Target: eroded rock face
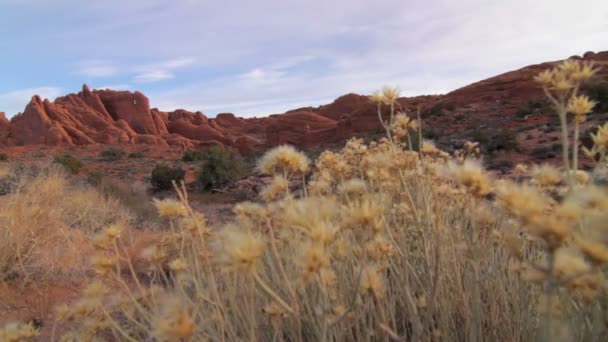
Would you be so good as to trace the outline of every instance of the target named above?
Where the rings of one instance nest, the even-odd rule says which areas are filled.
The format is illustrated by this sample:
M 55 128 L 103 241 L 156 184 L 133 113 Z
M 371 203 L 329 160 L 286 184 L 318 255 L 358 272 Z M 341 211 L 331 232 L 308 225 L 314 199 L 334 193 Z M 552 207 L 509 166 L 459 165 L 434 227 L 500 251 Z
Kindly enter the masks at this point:
M 377 131 L 382 127 L 378 118 L 378 107 L 368 96 L 349 94 L 340 97 L 331 103 L 318 107 L 306 107 L 262 118 L 240 118 L 231 113 L 222 113 L 211 119 L 201 113 L 180 109 L 170 112 L 164 112 L 150 106 L 149 99 L 140 92 L 101 90 L 91 90 L 85 84 L 79 93 L 59 97 L 53 102 L 34 96 L 23 112 L 9 120 L 0 112 L 0 146 L 43 144 L 51 145 L 120 144 L 141 144 L 171 146 L 182 148 L 219 145 L 232 147 L 244 154 L 282 144 L 290 144 L 304 148 L 315 147 L 322 143 L 335 142 L 357 135 L 363 135 Z M 399 98 L 397 108 L 413 116 L 419 112 L 423 114 L 422 119 L 427 126 L 438 127 L 447 132 L 458 132 L 477 122 L 484 121 L 487 127 L 499 127 L 516 125 L 517 121 L 510 116 L 523 104 L 543 96 L 540 87 L 532 81 L 532 77 L 540 71 L 554 66 L 556 62 L 548 62 L 505 73 L 455 90 L 445 95 L 436 95 Z M 608 78 L 608 51 L 602 52 L 587 52 L 577 59 L 593 61 L 602 67 L 599 77 Z M 388 109 L 385 105 L 379 114 L 388 120 Z M 425 117 L 435 107 L 435 117 Z M 452 120 L 457 113 L 464 119 Z

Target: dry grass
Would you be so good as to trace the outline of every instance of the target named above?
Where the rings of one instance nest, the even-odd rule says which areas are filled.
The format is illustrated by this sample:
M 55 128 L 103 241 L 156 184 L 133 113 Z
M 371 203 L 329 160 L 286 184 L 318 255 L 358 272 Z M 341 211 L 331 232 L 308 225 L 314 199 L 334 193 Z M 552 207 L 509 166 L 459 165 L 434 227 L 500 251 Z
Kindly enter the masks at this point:
M 13 181 L 11 194 L 3 197 L 0 219 L 0 279 L 11 277 L 22 277 L 26 279 L 40 277 L 57 276 L 79 268 L 74 266 L 79 264 L 82 270 L 88 262 L 86 254 L 78 247 L 88 245 L 87 240 L 97 231 L 115 222 L 128 222 L 131 216 L 122 209 L 117 200 L 105 198 L 91 188 L 83 188 L 69 184 L 66 176 L 61 169 L 54 167 L 46 168 L 32 176 L 24 172 Z

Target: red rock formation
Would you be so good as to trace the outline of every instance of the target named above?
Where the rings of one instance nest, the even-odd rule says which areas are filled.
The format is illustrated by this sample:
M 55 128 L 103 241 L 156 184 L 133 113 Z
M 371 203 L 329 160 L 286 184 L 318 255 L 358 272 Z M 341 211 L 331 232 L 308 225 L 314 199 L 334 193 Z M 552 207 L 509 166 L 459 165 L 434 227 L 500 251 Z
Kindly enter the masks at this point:
M 332 103 L 318 107 L 306 107 L 263 118 L 240 118 L 231 113 L 218 114 L 216 118 L 208 118 L 201 112 L 191 112 L 181 109 L 170 112 L 164 112 L 150 106 L 148 98 L 139 92 L 103 90 L 90 90 L 85 84 L 81 92 L 60 97 L 52 102 L 34 96 L 23 112 L 15 116 L 9 121 L 0 112 L 0 146 L 39 144 L 55 145 L 114 144 L 145 144 L 171 146 L 182 148 L 221 145 L 234 147 L 242 153 L 250 153 L 256 150 L 287 143 L 302 147 L 313 147 L 325 142 L 334 142 L 359 134 L 366 134 L 377 131 L 380 127 L 376 105 L 368 96 L 348 94 L 338 98 Z M 444 95 L 410 97 L 397 99 L 399 109 L 413 115 L 420 110 L 426 126 L 440 126 L 447 132 L 456 132 L 483 120 L 488 127 L 512 126 L 520 124 L 510 116 L 523 104 L 543 96 L 540 89 L 531 78 L 540 71 L 553 66 L 557 62 L 550 62 L 526 67 L 471 84 Z M 599 53 L 589 52 L 575 58 L 592 61 L 604 66 L 599 78 L 608 78 L 608 51 Z M 441 106 L 439 118 L 426 117 L 430 108 Z M 465 115 L 463 119 L 453 122 L 450 116 L 456 114 Z M 382 108 L 382 115 L 386 118 L 388 107 Z M 506 100 L 507 104 L 501 104 L 497 111 L 497 104 Z M 445 110 L 452 106 L 456 110 Z

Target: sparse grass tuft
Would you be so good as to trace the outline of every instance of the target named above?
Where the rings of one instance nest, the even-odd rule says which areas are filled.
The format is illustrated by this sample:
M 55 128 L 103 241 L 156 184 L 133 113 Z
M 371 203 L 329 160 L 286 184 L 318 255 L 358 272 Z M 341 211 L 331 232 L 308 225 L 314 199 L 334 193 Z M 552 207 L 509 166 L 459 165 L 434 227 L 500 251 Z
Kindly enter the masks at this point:
M 75 174 L 79 172 L 79 171 L 83 166 L 83 165 L 82 161 L 75 157 L 69 154 L 62 154 L 64 155 L 55 156 L 54 159 L 54 163 L 58 164 L 65 168 L 69 173 Z
M 124 158 L 125 154 L 125 152 L 117 148 L 115 148 L 110 147 L 104 149 L 100 152 L 100 156 L 103 161 L 107 161 L 108 162 L 120 160 Z

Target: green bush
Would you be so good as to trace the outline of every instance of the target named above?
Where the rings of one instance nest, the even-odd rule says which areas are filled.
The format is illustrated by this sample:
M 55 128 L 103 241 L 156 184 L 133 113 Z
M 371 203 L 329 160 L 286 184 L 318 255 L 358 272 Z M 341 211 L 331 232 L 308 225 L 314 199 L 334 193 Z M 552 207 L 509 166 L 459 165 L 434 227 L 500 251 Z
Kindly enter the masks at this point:
M 111 148 L 106 148 L 100 152 L 100 156 L 103 161 L 114 161 L 119 160 L 123 158 L 125 154 L 125 152 L 119 149 L 109 147 Z
M 6 161 L 8 160 L 8 156 L 4 153 L 0 153 L 0 161 Z
M 128 154 L 128 158 L 132 159 L 136 159 L 143 158 L 145 156 L 143 152 L 137 151 L 136 152 L 132 152 Z
M 184 153 L 182 157 L 182 161 L 187 162 L 189 162 L 202 161 L 204 157 L 204 153 L 203 151 L 189 148 Z
M 172 182 L 174 181 L 178 183 L 183 180 L 185 175 L 185 171 L 179 166 L 171 167 L 165 164 L 157 164 L 152 171 L 151 176 L 151 183 L 153 191 L 171 190 L 173 186 Z
M 241 176 L 244 170 L 244 160 L 238 153 L 232 150 L 214 146 L 203 152 L 201 163 L 201 167 L 197 174 L 196 182 L 198 187 L 204 190 L 214 189 L 225 185 Z
M 73 174 L 75 174 L 79 172 L 79 171 L 83 166 L 83 165 L 82 161 L 75 157 L 71 155 L 67 154 L 62 154 L 64 155 L 59 155 L 54 157 L 54 163 L 58 164 L 62 166 L 68 171 Z

